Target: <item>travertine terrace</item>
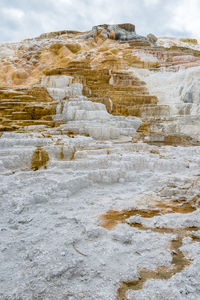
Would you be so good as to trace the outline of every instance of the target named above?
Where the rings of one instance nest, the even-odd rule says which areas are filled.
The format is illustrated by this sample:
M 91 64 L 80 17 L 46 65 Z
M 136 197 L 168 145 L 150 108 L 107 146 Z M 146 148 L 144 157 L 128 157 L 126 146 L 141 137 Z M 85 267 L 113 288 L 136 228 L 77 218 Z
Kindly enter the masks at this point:
M 137 34 L 133 24 L 104 25 L 95 26 L 87 32 L 66 31 L 46 33 L 36 38 L 16 43 L 0 44 L 0 205 L 1 209 L 0 232 L 0 299 L 5 300 L 133 300 L 200 299 L 199 275 L 200 271 L 200 79 L 200 47 L 195 39 L 158 38 L 150 33 L 146 38 Z

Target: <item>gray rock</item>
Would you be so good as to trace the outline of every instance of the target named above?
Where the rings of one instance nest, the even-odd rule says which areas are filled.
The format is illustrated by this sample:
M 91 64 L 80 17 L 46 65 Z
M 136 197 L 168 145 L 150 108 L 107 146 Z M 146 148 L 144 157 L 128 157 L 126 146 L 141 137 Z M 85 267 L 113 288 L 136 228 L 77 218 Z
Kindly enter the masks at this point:
M 125 30 L 129 32 L 135 32 L 135 25 L 129 23 L 126 23 L 122 24 L 118 24 L 118 27 Z
M 184 96 L 183 99 L 184 103 L 194 103 L 199 104 L 200 102 L 200 80 L 197 79 L 191 86 L 187 91 Z
M 125 41 L 136 40 L 140 40 L 148 43 L 148 39 L 142 36 L 137 35 L 135 31 L 135 25 L 127 23 L 124 24 L 118 24 L 112 25 L 106 24 L 94 26 L 90 32 L 86 34 L 82 35 L 78 37 L 84 39 L 94 38 L 98 36 L 99 36 L 103 39 L 101 40 L 105 40 L 108 38 L 115 40 Z
M 156 45 L 156 43 L 158 39 L 155 35 L 151 34 L 148 34 L 147 36 L 147 40 L 151 43 L 155 45 Z
M 192 90 L 191 90 L 187 92 L 184 97 L 184 103 L 193 103 L 193 94 Z

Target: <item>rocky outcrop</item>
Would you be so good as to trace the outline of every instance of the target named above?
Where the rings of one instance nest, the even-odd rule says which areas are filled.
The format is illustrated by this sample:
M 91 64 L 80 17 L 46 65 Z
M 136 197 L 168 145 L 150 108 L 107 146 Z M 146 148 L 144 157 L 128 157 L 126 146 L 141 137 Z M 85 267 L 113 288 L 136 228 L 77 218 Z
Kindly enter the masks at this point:
M 147 40 L 153 44 L 155 44 L 155 46 L 158 39 L 155 35 L 151 34 L 148 34 L 147 36 Z
M 52 118 L 56 112 L 56 105 L 53 101 L 46 89 L 42 87 L 20 87 L 22 88 L 10 89 L 4 88 L 0 90 L 0 131 L 7 131 L 18 130 L 24 126 L 33 125 L 38 125 L 55 126 L 55 123 Z
M 23 103 L 13 102 L 13 108 L 2 99 L 2 107 L 6 108 L 1 114 L 2 130 L 19 129 L 21 125 L 42 124 L 56 126 L 52 117 L 59 108 L 55 102 L 61 99 L 73 97 L 73 93 L 86 96 L 90 101 L 104 104 L 108 112 L 116 116 L 132 116 L 141 118 L 141 125 L 139 131 L 143 140 L 172 140 L 171 135 L 175 135 L 175 141 L 179 140 L 176 136 L 181 135 L 180 141 L 184 140 L 183 135 L 197 137 L 199 103 L 198 105 L 198 78 L 188 76 L 189 72 L 183 70 L 192 70 L 200 65 L 199 53 L 196 49 L 197 45 L 189 43 L 187 44 L 182 41 L 170 40 L 172 47 L 168 48 L 157 46 L 161 41 L 151 34 L 141 39 L 135 34 L 135 26 L 131 24 L 121 24 L 117 25 L 101 25 L 93 27 L 92 31 L 84 34 L 87 39 L 82 39 L 83 35 L 79 33 L 73 33 L 65 31 L 55 33 L 54 37 L 43 37 L 34 41 L 26 41 L 19 45 L 9 46 L 10 56 L 4 56 L 6 51 L 2 50 L 1 66 L 4 71 L 0 76 L 1 84 L 13 86 L 30 85 L 29 89 L 24 90 Z M 24 100 L 28 90 L 37 90 L 41 85 L 44 90 L 48 87 L 48 92 L 55 101 L 48 104 L 38 99 L 26 104 Z M 54 87 L 53 76 L 60 76 L 59 82 L 61 86 Z M 163 95 L 170 97 L 172 101 L 162 101 Z M 136 38 L 124 42 L 131 35 Z M 189 117 L 191 125 L 186 127 Z M 37 100 L 41 101 L 41 105 L 36 104 Z M 181 80 L 179 86 L 172 81 L 179 82 Z M 181 82 L 189 82 L 185 86 Z M 52 76 L 45 79 L 44 75 Z M 115 34 L 120 34 L 119 40 Z M 182 44 L 189 46 L 183 48 Z M 180 48 L 178 43 L 182 43 Z
M 105 24 L 92 27 L 92 31 L 84 35 L 80 36 L 81 38 L 85 39 L 92 38 L 97 39 L 97 37 L 101 37 L 103 41 L 104 40 L 108 39 L 124 41 L 135 40 L 140 40 L 147 43 L 148 44 L 147 38 L 137 35 L 135 31 L 135 25 L 127 23 L 125 24 L 121 24 L 111 25 Z
M 136 135 L 136 131 L 140 125 L 140 120 L 135 117 L 130 118 L 113 116 L 107 112 L 106 107 L 103 103 L 96 103 L 97 101 L 90 101 L 87 97 L 82 95 L 83 86 L 79 83 L 72 83 L 73 76 L 59 75 L 54 75 L 52 76 L 47 76 L 42 78 L 41 85 L 46 87 L 51 96 L 57 101 L 57 106 L 56 113 L 54 120 L 64 121 L 68 123 L 62 126 L 63 129 L 79 134 L 87 135 L 98 140 L 116 139 L 122 136 Z

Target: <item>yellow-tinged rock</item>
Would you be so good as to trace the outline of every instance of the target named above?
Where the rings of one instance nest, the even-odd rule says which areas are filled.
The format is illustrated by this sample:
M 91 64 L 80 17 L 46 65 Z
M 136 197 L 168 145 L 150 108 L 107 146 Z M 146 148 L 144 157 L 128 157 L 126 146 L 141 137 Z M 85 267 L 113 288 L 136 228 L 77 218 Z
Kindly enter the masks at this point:
M 49 157 L 48 152 L 40 147 L 37 147 L 32 156 L 31 163 L 31 168 L 34 172 L 35 171 L 43 167 L 46 168 L 47 166 L 48 160 L 49 162 Z
M 189 43 L 197 45 L 198 43 L 197 39 L 189 38 L 182 38 L 178 39 L 182 42 L 187 43 Z

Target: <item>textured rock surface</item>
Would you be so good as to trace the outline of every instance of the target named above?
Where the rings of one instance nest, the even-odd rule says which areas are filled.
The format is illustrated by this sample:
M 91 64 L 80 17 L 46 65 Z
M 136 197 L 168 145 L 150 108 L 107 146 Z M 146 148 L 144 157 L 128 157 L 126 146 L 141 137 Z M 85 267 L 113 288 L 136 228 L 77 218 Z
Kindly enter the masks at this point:
M 100 25 L 85 33 L 64 30 L 59 32 L 44 34 L 37 38 L 16 43 L 0 45 L 0 164 L 0 206 L 1 210 L 0 231 L 0 300 L 31 300 L 35 299 L 52 300 L 86 300 L 181 299 L 200 299 L 199 279 L 200 229 L 200 132 L 200 92 L 199 88 L 200 74 L 200 47 L 195 41 L 188 39 L 157 38 L 151 34 L 146 37 L 140 37 L 135 32 L 135 26 L 130 24 Z
M 136 40 L 143 39 L 145 42 L 145 38 L 137 35 L 136 36 L 135 27 L 133 24 L 125 23 L 126 24 L 122 24 L 110 25 L 106 24 L 95 26 L 92 29 L 92 31 L 85 34 L 81 36 L 81 38 L 86 39 L 91 38 L 95 38 L 95 40 L 98 36 L 105 40 L 109 38 L 113 40 L 122 40 L 120 41 Z

